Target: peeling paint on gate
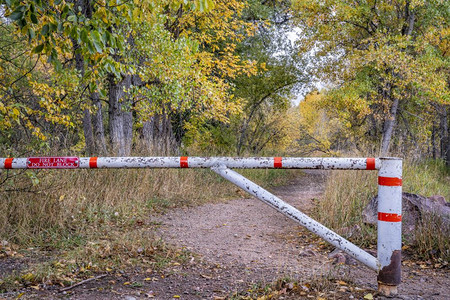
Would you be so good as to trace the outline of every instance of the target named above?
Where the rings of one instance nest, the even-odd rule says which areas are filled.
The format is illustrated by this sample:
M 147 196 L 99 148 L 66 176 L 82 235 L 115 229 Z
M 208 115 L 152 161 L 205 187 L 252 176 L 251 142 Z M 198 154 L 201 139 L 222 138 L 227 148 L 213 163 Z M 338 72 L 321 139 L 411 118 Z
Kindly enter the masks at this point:
M 246 158 L 228 157 L 188 157 L 183 157 L 81 157 L 80 160 L 79 168 L 188 168 L 210 168 L 216 166 L 223 165 L 228 168 L 239 169 L 258 169 L 262 168 L 303 169 L 348 169 L 371 170 L 380 168 L 380 160 L 373 158 L 308 158 L 286 157 L 250 157 Z M 22 169 L 27 168 L 27 158 L 0 158 L 0 169 Z

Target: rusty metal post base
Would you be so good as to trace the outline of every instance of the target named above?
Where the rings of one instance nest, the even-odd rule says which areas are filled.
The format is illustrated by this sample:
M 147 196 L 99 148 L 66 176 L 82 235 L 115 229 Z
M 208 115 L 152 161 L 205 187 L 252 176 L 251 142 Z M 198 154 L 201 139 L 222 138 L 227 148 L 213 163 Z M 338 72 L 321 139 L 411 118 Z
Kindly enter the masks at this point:
M 383 296 L 390 297 L 398 295 L 398 291 L 397 286 L 393 285 L 388 285 L 380 283 L 378 283 L 378 292 Z

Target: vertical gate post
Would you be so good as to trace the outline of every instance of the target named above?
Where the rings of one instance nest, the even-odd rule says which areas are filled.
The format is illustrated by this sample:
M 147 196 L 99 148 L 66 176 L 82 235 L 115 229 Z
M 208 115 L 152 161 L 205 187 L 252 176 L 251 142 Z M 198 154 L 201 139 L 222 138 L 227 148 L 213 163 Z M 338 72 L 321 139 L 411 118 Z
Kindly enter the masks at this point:
M 378 179 L 378 231 L 377 250 L 380 267 L 378 275 L 378 289 L 380 293 L 387 296 L 397 294 L 397 287 L 401 281 L 401 231 L 402 209 L 402 160 L 399 158 L 392 158 L 380 158 L 381 162 Z

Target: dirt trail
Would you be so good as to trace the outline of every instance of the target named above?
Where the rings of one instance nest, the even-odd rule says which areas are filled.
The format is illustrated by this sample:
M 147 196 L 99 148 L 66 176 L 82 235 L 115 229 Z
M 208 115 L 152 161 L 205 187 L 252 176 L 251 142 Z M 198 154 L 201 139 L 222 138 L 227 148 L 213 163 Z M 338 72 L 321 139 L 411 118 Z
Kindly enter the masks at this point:
M 351 279 L 358 288 L 374 292 L 377 286 L 375 273 L 361 264 L 339 266 L 333 265 L 326 251 L 320 249 L 318 240 L 305 230 L 255 198 L 235 200 L 218 204 L 208 204 L 198 207 L 173 210 L 164 215 L 152 217 L 151 221 L 161 224 L 157 234 L 166 242 L 186 249 L 195 254 L 187 264 L 170 266 L 162 273 L 148 274 L 142 269 L 119 277 L 109 276 L 73 289 L 70 294 L 46 293 L 44 298 L 99 299 L 125 299 L 129 300 L 153 298 L 158 299 L 222 299 L 236 291 L 247 290 L 253 283 L 268 284 L 286 276 L 300 282 L 319 280 L 332 274 Z M 405 266 L 403 270 L 403 282 L 399 289 L 401 296 L 397 299 L 450 299 L 450 277 L 447 271 Z M 326 178 L 322 171 L 309 171 L 288 185 L 272 189 L 273 193 L 307 214 L 314 206 L 314 201 L 319 198 L 323 190 Z M 349 293 L 336 294 L 331 298 L 348 299 L 354 297 Z M 124 285 L 124 282 L 139 282 L 138 286 Z M 295 297 L 279 299 L 295 299 L 300 296 Z
M 274 270 L 285 273 L 310 273 L 312 269 L 318 269 L 323 258 L 317 257 L 305 259 L 298 255 L 306 245 L 301 239 L 297 224 L 272 209 L 255 198 L 248 199 L 240 199 L 221 204 L 208 204 L 200 207 L 183 209 L 171 212 L 160 219 L 162 223 L 161 233 L 165 241 L 170 241 L 200 255 L 204 258 L 226 265 L 240 265 L 250 267 L 261 275 L 260 269 Z M 323 187 L 323 175 L 315 173 L 300 178 L 288 186 L 277 188 L 273 192 L 291 204 L 303 211 L 308 211 L 312 206 L 312 200 L 319 197 Z

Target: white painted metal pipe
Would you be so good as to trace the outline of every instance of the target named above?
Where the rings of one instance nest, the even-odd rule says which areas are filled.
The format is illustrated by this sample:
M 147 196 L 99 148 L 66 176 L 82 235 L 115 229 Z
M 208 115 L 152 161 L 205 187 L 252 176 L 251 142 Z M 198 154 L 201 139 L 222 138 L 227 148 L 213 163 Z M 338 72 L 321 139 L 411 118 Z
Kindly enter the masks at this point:
M 31 158 L 0 158 L 0 169 L 51 168 L 56 168 L 60 169 L 67 168 L 210 168 L 214 166 L 223 165 L 229 168 L 255 169 L 260 168 L 306 169 L 343 169 L 366 170 L 374 170 L 379 168 L 380 164 L 379 159 L 371 158 L 309 158 L 287 157 L 251 157 L 247 158 L 231 157 L 83 157 L 79 158 L 75 157 L 33 157 Z
M 321 224 L 304 214 L 294 207 L 286 203 L 279 198 L 269 192 L 233 170 L 228 169 L 224 164 L 220 166 L 212 167 L 212 170 L 221 176 L 275 209 L 284 215 L 292 219 L 330 243 L 347 253 L 373 270 L 378 271 L 379 267 L 378 260 L 368 253 Z
M 402 217 L 402 160 L 398 158 L 381 158 L 381 168 L 379 172 L 378 183 L 378 231 L 377 252 L 381 267 L 378 276 L 379 288 L 384 295 L 397 294 L 396 287 L 401 281 L 401 249 L 402 241 L 401 237 Z

